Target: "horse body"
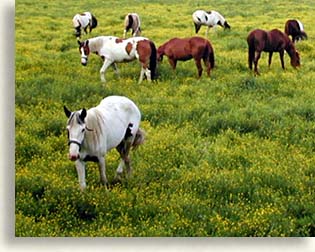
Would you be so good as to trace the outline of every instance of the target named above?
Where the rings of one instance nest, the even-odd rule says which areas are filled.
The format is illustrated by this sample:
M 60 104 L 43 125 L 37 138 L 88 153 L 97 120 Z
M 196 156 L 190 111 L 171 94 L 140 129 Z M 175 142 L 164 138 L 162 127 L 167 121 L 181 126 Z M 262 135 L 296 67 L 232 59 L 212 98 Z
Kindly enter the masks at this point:
M 307 34 L 305 33 L 303 24 L 298 20 L 288 20 L 285 24 L 285 34 L 292 37 L 292 39 L 293 43 L 294 43 L 299 40 L 302 40 L 307 39 Z
M 210 75 L 210 71 L 214 66 L 214 52 L 212 47 L 209 41 L 203 38 L 199 37 L 192 37 L 190 38 L 186 38 L 182 39 L 178 38 L 174 38 L 166 42 L 158 48 L 157 53 L 158 60 L 162 61 L 164 54 L 168 57 L 170 64 L 175 71 L 178 59 L 180 61 L 185 61 L 194 58 L 196 66 L 198 70 L 198 77 L 201 77 L 202 73 L 201 59 L 203 59 L 205 65 L 206 65 L 208 77 Z
M 254 62 L 254 70 L 257 75 L 258 73 L 258 61 L 260 57 L 262 51 L 269 52 L 269 58 L 268 65 L 270 68 L 273 52 L 279 52 L 281 64 L 282 68 L 285 70 L 283 56 L 284 58 L 284 50 L 288 53 L 291 59 L 291 64 L 294 68 L 300 65 L 300 59 L 299 54 L 296 50 L 293 43 L 291 41 L 288 36 L 277 29 L 274 29 L 268 32 L 260 29 L 256 29 L 249 33 L 247 38 L 248 48 L 248 58 L 249 68 L 252 69 L 252 65 Z
M 112 65 L 118 74 L 118 69 L 115 63 L 134 61 L 132 60 L 138 59 L 142 66 L 139 80 L 139 84 L 143 79 L 144 73 L 149 81 L 155 79 L 156 61 L 156 48 L 154 43 L 148 39 L 144 37 L 135 37 L 127 39 L 121 39 L 117 37 L 111 36 L 100 36 L 98 37 L 92 38 L 82 42 L 79 41 L 79 48 L 81 55 L 81 61 L 82 65 L 86 65 L 87 63 L 89 53 L 91 52 L 95 53 L 101 57 L 104 61 L 103 65 L 100 70 L 101 81 L 105 82 L 105 73 L 108 67 Z
M 109 96 L 101 101 L 99 105 L 88 110 L 84 109 L 78 111 L 72 112 L 64 106 L 65 113 L 68 118 L 67 126 L 69 141 L 69 159 L 75 162 L 79 180 L 80 187 L 83 191 L 86 187 L 85 176 L 85 163 L 88 161 L 98 162 L 101 181 L 104 185 L 108 183 L 105 167 L 105 161 L 104 157 L 107 152 L 115 147 L 120 154 L 121 160 L 116 172 L 116 178 L 119 180 L 125 166 L 129 175 L 131 172 L 129 154 L 131 147 L 136 147 L 142 143 L 144 139 L 144 132 L 139 128 L 141 117 L 139 109 L 132 101 L 125 97 L 119 96 Z
M 132 29 L 132 36 L 140 36 L 141 32 L 141 24 L 139 15 L 136 13 L 128 13 L 125 18 L 124 23 L 124 27 L 125 27 L 123 35 L 123 38 L 126 38 L 126 33 L 130 30 L 128 29 Z
M 81 14 L 76 14 L 73 18 L 72 23 L 73 21 L 73 26 L 75 29 L 75 36 L 78 38 L 80 38 L 81 34 L 81 30 L 85 30 L 84 31 L 87 35 L 87 28 L 89 28 L 89 32 L 91 32 L 93 28 L 95 28 L 97 25 L 97 20 L 94 15 L 90 12 L 85 12 Z
M 196 10 L 192 15 L 193 20 L 195 27 L 195 31 L 197 34 L 203 24 L 204 25 L 208 27 L 206 31 L 206 35 L 208 35 L 208 32 L 211 27 L 214 27 L 218 25 L 224 27 L 225 30 L 226 28 L 230 29 L 230 26 L 223 16 L 218 12 L 213 10 L 212 11 Z

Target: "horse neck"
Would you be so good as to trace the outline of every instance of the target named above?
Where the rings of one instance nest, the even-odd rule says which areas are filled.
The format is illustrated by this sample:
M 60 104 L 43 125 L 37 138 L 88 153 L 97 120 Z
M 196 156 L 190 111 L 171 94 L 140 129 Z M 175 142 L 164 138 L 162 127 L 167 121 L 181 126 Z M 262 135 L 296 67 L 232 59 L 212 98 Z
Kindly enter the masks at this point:
M 87 129 L 85 132 L 85 136 L 84 145 L 85 149 L 89 150 L 93 150 L 105 143 L 105 138 L 106 140 L 105 132 L 108 130 L 103 130 L 105 129 L 101 126 L 107 126 L 101 123 L 105 121 L 103 120 L 101 112 L 97 109 L 96 108 L 92 108 L 87 111 L 87 115 L 85 120 Z
M 295 55 L 296 50 L 294 45 L 290 39 L 286 39 L 286 44 L 285 49 L 288 54 L 289 54 L 290 58 L 294 57 Z
M 97 37 L 89 39 L 89 47 L 90 51 L 94 53 L 99 51 L 103 43 L 103 41 L 102 37 Z

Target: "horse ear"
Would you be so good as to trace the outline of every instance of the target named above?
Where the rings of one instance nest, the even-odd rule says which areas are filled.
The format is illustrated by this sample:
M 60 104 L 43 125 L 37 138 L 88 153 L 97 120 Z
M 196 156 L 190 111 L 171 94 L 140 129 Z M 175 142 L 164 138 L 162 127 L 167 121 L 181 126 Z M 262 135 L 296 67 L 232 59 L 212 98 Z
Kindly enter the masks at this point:
M 67 117 L 68 119 L 71 115 L 72 113 L 64 104 L 64 110 L 65 114 Z
M 83 108 L 81 114 L 80 113 L 80 118 L 82 121 L 83 123 L 84 121 L 84 120 L 87 114 L 87 112 L 85 108 Z

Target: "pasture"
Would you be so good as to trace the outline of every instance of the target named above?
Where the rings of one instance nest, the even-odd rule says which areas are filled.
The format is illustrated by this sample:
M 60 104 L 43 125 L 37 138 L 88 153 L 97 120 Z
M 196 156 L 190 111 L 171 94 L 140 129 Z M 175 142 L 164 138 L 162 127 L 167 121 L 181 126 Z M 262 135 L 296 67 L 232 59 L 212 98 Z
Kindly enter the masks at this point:
M 315 12 L 313 0 L 298 1 L 289 0 L 259 1 L 240 0 L 204 1 L 95 1 L 46 1 L 17 0 L 16 4 L 15 33 L 16 49 L 15 128 L 15 234 L 19 237 L 60 237 L 131 236 L 315 236 L 315 49 L 314 44 L 315 32 L 313 28 Z M 98 19 L 98 26 L 89 35 L 83 35 L 83 39 L 100 35 L 113 35 L 122 37 L 124 18 L 128 12 L 137 12 L 141 19 L 142 35 L 151 39 L 158 46 L 173 37 L 187 37 L 195 35 L 191 14 L 197 9 L 216 10 L 223 14 L 231 26 L 231 30 L 211 29 L 208 36 L 214 49 L 216 65 L 209 78 L 205 73 L 198 80 L 194 61 L 178 62 L 176 72 L 173 72 L 166 58 L 159 67 L 159 80 L 152 83 L 145 80 L 138 85 L 140 66 L 137 61 L 119 64 L 120 78 L 109 67 L 105 84 L 100 81 L 99 72 L 102 62 L 98 56 L 90 54 L 88 66 L 82 66 L 71 18 L 77 13 L 90 10 Z M 63 104 L 72 110 L 94 107 L 105 97 L 111 95 L 125 95 L 137 104 L 142 114 L 141 126 L 146 132 L 146 142 L 131 154 L 133 174 L 130 179 L 106 189 L 100 185 L 98 169 L 95 163 L 87 163 L 87 189 L 82 193 L 79 189 L 75 165 L 68 158 L 66 123 L 67 119 L 63 111 Z M 290 66 L 289 57 L 285 52 L 285 72 L 281 67 L 278 53 L 274 55 L 270 69 L 268 69 L 268 54 L 263 53 L 259 63 L 260 76 L 256 76 L 248 69 L 246 36 L 255 28 L 284 30 L 285 20 L 295 18 L 302 20 L 309 39 L 296 44 L 301 57 L 301 66 L 297 71 Z M 112 181 L 120 158 L 115 150 L 106 155 L 108 180 Z M 204 37 L 206 29 L 203 25 L 197 35 Z

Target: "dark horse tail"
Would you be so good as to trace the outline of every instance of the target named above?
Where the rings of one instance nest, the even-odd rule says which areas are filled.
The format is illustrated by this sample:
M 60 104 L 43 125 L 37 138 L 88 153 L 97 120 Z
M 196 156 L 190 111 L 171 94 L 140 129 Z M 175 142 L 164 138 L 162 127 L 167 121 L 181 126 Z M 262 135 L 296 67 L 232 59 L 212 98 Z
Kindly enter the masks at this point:
M 209 41 L 207 41 L 206 49 L 205 54 L 206 58 L 207 56 L 211 67 L 211 69 L 213 69 L 215 65 L 215 62 L 214 51 Z
M 250 69 L 252 69 L 252 65 L 255 58 L 255 47 L 254 36 L 251 35 L 253 34 L 250 34 L 247 39 L 248 47 L 248 65 Z
M 97 27 L 98 22 L 97 21 L 97 20 L 93 14 L 92 16 L 92 22 L 91 29 L 92 29 L 96 27 Z
M 156 75 L 157 59 L 157 52 L 155 44 L 151 41 L 148 42 L 150 42 L 151 52 L 150 59 L 149 68 L 151 72 L 151 80 L 152 80 L 156 79 Z

